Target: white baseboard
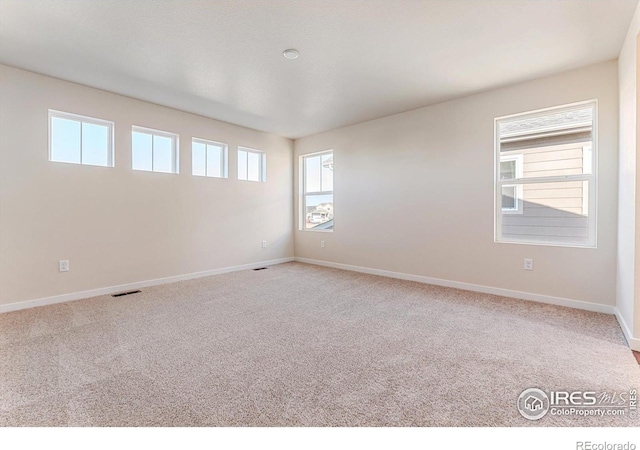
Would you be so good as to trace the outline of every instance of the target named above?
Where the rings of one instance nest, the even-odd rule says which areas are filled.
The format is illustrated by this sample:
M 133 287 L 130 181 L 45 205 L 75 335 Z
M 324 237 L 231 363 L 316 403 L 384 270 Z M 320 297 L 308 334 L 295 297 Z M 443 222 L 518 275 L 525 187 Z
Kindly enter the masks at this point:
M 613 306 L 587 302 L 577 300 L 532 293 L 511 290 L 462 282 L 448 280 L 371 268 L 350 265 L 319 260 L 296 257 L 295 261 L 311 264 L 393 278 L 441 286 L 461 289 L 471 291 L 538 302 L 567 307 L 575 308 L 589 311 L 610 314 L 615 314 L 616 308 Z
M 119 285 L 48 297 L 0 305 L 0 313 L 72 301 L 164 284 L 221 274 L 279 264 L 294 261 L 375 275 L 478 292 L 567 307 L 615 315 L 620 325 L 624 335 L 631 349 L 640 351 L 640 339 L 634 338 L 630 328 L 616 307 L 577 300 L 511 290 L 500 288 L 397 272 L 298 257 L 287 257 L 278 259 L 216 269 Z
M 615 315 L 620 325 L 624 335 L 631 349 L 636 351 L 640 351 L 640 339 L 634 338 L 631 329 L 626 322 L 617 307 L 615 310 Z
M 0 305 L 0 313 L 13 311 L 41 306 L 67 302 L 99 296 L 112 294 L 129 290 L 133 290 L 158 285 L 199 278 L 226 273 L 251 269 L 294 261 L 294 257 L 288 257 L 272 260 L 252 263 L 186 274 L 155 279 L 112 286 L 78 292 L 59 295 L 43 298 Z

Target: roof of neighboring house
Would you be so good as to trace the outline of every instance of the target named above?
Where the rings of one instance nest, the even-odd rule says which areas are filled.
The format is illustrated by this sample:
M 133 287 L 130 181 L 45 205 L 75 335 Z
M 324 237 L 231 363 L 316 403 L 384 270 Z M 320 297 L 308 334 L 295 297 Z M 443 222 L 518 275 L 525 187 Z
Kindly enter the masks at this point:
M 550 113 L 536 117 L 529 117 L 522 119 L 515 118 L 512 120 L 507 119 L 500 122 L 500 136 L 502 139 L 512 137 L 533 134 L 537 134 L 543 131 L 560 130 L 571 130 L 586 127 L 591 127 L 593 118 L 593 110 L 590 106 L 584 108 L 576 109 L 554 113 Z
M 323 164 L 322 162 L 323 167 L 333 170 L 333 156 L 331 156 L 331 157 L 323 161 Z

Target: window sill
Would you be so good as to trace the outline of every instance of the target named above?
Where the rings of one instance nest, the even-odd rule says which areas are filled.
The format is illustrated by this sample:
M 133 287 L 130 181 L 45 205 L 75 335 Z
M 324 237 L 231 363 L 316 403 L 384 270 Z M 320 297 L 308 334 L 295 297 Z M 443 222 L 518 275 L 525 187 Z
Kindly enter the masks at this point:
M 494 239 L 494 243 L 499 244 L 505 244 L 528 245 L 532 246 L 553 247 L 575 248 L 590 249 L 597 249 L 597 243 L 592 245 L 588 244 L 580 245 L 582 244 L 565 244 L 559 243 L 537 242 L 531 242 L 503 240 Z

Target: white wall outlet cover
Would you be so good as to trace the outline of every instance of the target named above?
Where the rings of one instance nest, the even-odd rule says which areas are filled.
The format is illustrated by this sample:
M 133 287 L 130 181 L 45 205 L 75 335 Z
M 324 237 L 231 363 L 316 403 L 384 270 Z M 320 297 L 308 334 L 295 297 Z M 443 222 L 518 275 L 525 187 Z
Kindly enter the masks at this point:
M 267 242 L 268 241 L 264 240 L 262 242 L 262 248 L 266 248 L 267 246 Z
M 59 263 L 59 271 L 61 272 L 65 272 L 69 271 L 69 260 L 60 260 Z
M 533 259 L 524 258 L 524 270 L 533 270 Z
M 325 247 L 325 241 L 323 240 L 321 241 L 320 242 L 320 247 L 323 248 Z

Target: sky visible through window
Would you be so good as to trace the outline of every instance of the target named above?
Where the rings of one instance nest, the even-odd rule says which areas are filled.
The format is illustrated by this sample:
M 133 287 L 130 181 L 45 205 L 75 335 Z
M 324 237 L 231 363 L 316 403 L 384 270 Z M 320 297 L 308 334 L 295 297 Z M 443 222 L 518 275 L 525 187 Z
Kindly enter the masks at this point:
M 194 140 L 192 143 L 192 174 L 197 176 L 220 177 L 226 177 L 224 169 L 224 162 L 225 146 L 221 144 L 200 142 Z
M 153 171 L 158 172 L 171 173 L 175 172 L 173 167 L 174 151 L 174 141 L 171 137 L 151 134 L 137 131 L 132 131 L 132 166 L 134 170 Z
M 110 165 L 109 156 L 110 151 L 109 146 L 110 141 L 109 137 L 110 127 L 108 126 L 57 117 L 51 117 L 51 152 L 50 157 L 52 161 L 104 166 Z
M 263 158 L 266 156 L 261 152 L 244 149 L 238 149 L 238 179 L 248 181 L 265 181 L 263 178 L 263 167 L 264 163 Z

